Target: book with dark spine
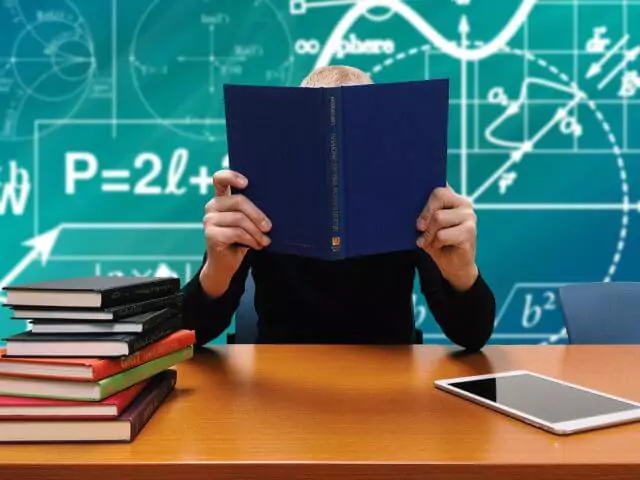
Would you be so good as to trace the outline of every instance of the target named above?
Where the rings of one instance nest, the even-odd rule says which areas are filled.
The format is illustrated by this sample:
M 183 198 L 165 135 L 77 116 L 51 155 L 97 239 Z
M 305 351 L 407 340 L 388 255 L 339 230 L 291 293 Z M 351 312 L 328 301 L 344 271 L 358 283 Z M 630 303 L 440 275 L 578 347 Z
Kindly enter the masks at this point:
M 194 344 L 196 340 L 194 330 L 180 330 L 159 340 L 128 356 L 112 358 L 97 358 L 41 357 L 5 357 L 6 350 L 0 348 L 0 375 L 33 378 L 85 381 L 98 381 L 146 363 Z
M 78 334 L 87 333 L 91 334 L 98 333 L 104 334 L 117 333 L 136 333 L 145 332 L 150 330 L 174 316 L 178 315 L 177 310 L 167 308 L 157 311 L 147 312 L 129 317 L 124 318 L 114 322 L 98 321 L 94 322 L 86 321 L 42 320 L 35 320 L 31 322 L 31 332 L 35 334 Z
M 179 291 L 180 287 L 179 278 L 151 277 L 126 277 L 97 276 L 93 277 L 73 278 L 53 281 L 39 282 L 3 287 L 7 294 L 7 305 L 33 307 L 37 306 L 103 309 L 171 295 Z
M 449 110 L 449 82 L 446 78 L 429 80 L 319 88 L 277 86 L 223 85 L 230 168 L 248 178 L 248 185 L 240 191 L 271 220 L 269 251 L 327 260 L 333 260 L 417 249 L 416 241 L 421 232 L 417 229 L 417 220 L 434 189 L 446 187 Z
M 101 309 L 79 308 L 65 308 L 37 306 L 35 307 L 14 307 L 11 305 L 4 305 L 13 309 L 13 319 L 31 320 L 44 319 L 71 320 L 95 320 L 116 321 L 125 318 L 156 310 L 167 308 L 181 309 L 183 299 L 183 293 L 173 295 L 139 302 Z
M 2 423 L 0 430 L 0 442 L 12 442 L 16 443 L 39 442 L 131 442 L 139 435 L 145 426 L 174 389 L 177 381 L 177 372 L 173 370 L 164 370 L 153 377 L 139 395 L 124 411 L 118 418 L 106 420 L 29 420 L 7 421 Z
M 29 331 L 19 333 L 4 339 L 6 343 L 5 348 L 7 357 L 114 357 L 130 355 L 155 342 L 181 329 L 182 325 L 182 316 L 178 315 L 173 317 L 151 329 L 147 331 L 133 334 L 36 334 Z

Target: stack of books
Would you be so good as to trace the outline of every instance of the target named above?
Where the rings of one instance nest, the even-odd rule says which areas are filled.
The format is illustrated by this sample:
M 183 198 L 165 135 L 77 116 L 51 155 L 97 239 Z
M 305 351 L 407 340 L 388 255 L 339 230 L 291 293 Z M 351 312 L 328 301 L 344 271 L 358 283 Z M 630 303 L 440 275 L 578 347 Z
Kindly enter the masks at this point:
M 193 331 L 182 328 L 180 283 L 176 278 L 102 277 L 87 277 L 4 287 L 7 293 L 6 307 L 12 309 L 12 319 L 27 320 L 28 330 L 3 339 L 7 343 L 0 351 L 0 441 L 22 442 L 37 441 L 133 441 L 177 384 L 177 372 L 172 367 L 192 357 L 195 335 Z

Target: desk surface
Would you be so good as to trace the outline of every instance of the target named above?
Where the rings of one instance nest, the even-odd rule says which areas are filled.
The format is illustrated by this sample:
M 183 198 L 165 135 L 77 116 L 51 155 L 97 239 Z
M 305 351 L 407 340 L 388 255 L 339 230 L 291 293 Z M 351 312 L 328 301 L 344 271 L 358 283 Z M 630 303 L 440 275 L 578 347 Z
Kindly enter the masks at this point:
M 475 355 L 455 355 L 455 350 L 442 347 L 229 346 L 198 352 L 194 359 L 178 367 L 178 387 L 132 444 L 0 445 L 0 478 L 94 479 L 175 478 L 339 478 L 368 475 L 372 478 L 506 478 L 517 473 L 518 478 L 602 478 L 610 474 L 625 478 L 640 478 L 640 423 L 560 438 L 433 388 L 433 379 L 517 369 L 527 369 L 635 400 L 640 400 L 640 347 L 582 347 L 544 346 L 490 347 Z

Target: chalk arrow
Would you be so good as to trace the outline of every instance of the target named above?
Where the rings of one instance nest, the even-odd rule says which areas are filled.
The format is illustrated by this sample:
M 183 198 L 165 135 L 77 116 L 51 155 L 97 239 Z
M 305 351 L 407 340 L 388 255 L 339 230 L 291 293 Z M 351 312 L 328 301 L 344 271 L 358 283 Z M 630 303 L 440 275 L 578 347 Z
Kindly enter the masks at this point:
M 640 55 L 640 46 L 628 51 L 623 55 L 623 59 L 612 71 L 598 86 L 600 90 L 607 86 L 623 69 L 627 67 L 628 64 L 635 61 Z
M 466 15 L 462 15 L 461 18 L 459 25 L 459 33 L 462 34 L 468 34 L 470 31 L 470 25 L 468 21 L 468 19 Z
M 625 53 L 625 59 L 629 62 L 633 62 L 639 58 L 640 54 L 640 46 L 637 47 Z
M 593 78 L 595 76 L 601 73 L 602 69 L 601 64 L 598 62 L 594 62 L 589 69 L 586 76 L 587 79 Z
M 9 285 L 32 263 L 39 258 L 43 266 L 46 264 L 50 257 L 60 232 L 61 228 L 57 227 L 50 231 L 23 242 L 23 246 L 31 247 L 31 251 L 24 256 L 20 261 L 5 277 L 0 280 L 0 289 Z
M 627 43 L 629 39 L 629 35 L 625 35 L 609 52 L 598 61 L 593 63 L 592 64 L 587 73 L 586 78 L 589 79 L 601 73 L 603 67 L 613 56 L 619 50 Z
M 509 104 L 505 113 L 506 116 L 512 116 L 519 113 L 520 111 L 520 106 L 519 102 L 513 102 Z
M 458 30 L 461 36 L 461 41 L 462 45 L 460 46 L 464 47 L 468 46 L 468 36 L 470 32 L 470 25 L 468 19 L 466 15 L 462 15 L 460 21 Z

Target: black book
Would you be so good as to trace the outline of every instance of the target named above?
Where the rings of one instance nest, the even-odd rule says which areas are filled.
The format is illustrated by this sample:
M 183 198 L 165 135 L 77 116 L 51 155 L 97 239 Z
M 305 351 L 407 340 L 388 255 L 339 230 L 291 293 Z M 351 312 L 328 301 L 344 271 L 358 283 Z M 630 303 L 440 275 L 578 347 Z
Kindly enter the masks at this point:
M 180 282 L 178 278 L 158 277 L 126 277 L 94 276 L 24 284 L 8 286 L 3 289 L 7 292 L 7 306 L 94 308 L 101 309 L 124 305 L 171 295 L 177 293 L 180 288 Z
M 41 319 L 74 320 L 117 321 L 139 314 L 166 308 L 171 308 L 180 309 L 183 297 L 182 293 L 178 293 L 167 297 L 158 298 L 151 300 L 102 309 L 72 308 L 71 307 L 62 309 L 54 307 L 46 307 L 42 306 L 25 308 L 10 306 L 13 311 L 13 318 L 17 319 L 36 320 Z
M 4 339 L 7 357 L 81 357 L 92 358 L 128 356 L 182 328 L 182 318 L 179 314 L 145 332 L 134 334 L 37 334 L 30 331 L 20 333 Z
M 176 309 L 166 308 L 161 310 L 148 312 L 121 319 L 115 322 L 101 321 L 50 320 L 51 319 L 36 320 L 31 322 L 31 332 L 39 334 L 66 334 L 89 333 L 101 333 L 105 334 L 114 333 L 134 333 L 145 332 L 153 328 L 179 313 Z

